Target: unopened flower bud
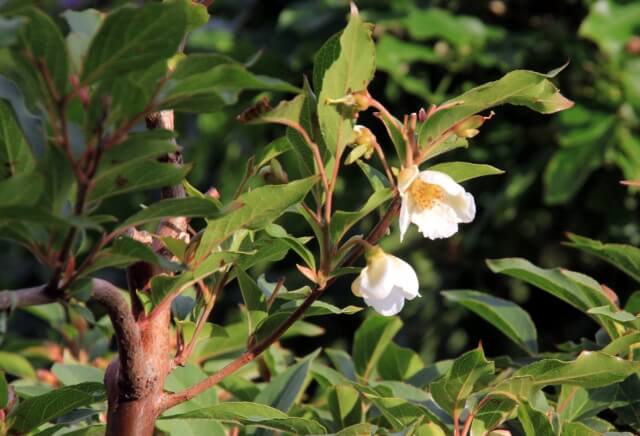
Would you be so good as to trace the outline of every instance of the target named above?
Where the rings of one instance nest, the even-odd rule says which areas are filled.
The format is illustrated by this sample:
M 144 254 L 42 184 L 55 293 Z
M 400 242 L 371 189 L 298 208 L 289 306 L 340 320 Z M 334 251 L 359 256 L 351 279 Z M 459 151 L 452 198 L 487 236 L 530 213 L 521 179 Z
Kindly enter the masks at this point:
M 479 133 L 479 128 L 483 125 L 485 121 L 493 117 L 494 113 L 492 111 L 489 116 L 475 115 L 471 116 L 460 122 L 455 126 L 453 130 L 455 134 L 459 137 L 464 138 L 472 138 Z
M 366 90 L 362 91 L 359 91 L 348 94 L 343 97 L 336 99 L 327 99 L 325 104 L 341 104 L 355 108 L 358 112 L 367 110 L 370 106 L 370 102 L 371 98 Z

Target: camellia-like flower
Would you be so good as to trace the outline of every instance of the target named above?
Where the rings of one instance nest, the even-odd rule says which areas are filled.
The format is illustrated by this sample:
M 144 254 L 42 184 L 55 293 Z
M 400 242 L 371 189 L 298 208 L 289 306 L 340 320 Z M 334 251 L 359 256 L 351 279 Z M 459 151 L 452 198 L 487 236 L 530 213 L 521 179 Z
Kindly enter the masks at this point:
M 386 316 L 394 315 L 400 312 L 404 305 L 405 299 L 411 300 L 420 295 L 417 275 L 411 266 L 406 262 L 392 255 L 387 254 L 380 247 L 376 246 L 368 249 L 365 254 L 367 265 L 352 284 L 352 292 L 357 296 L 362 297 L 367 305 L 372 307 L 379 313 Z
M 458 224 L 471 222 L 475 218 L 476 208 L 473 196 L 467 192 L 447 174 L 437 171 L 420 171 L 415 165 L 402 170 L 398 176 L 398 187 L 402 198 L 402 202 L 399 220 L 401 242 L 411 222 L 416 224 L 419 230 L 426 238 L 437 239 L 450 237 L 458 231 Z

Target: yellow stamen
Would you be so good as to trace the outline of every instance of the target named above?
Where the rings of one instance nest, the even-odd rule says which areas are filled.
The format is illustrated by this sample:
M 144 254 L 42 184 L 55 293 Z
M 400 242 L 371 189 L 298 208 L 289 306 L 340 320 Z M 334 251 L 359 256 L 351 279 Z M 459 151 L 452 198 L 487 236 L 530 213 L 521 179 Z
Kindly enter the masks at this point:
M 444 198 L 444 191 L 440 186 L 422 181 L 421 179 L 416 179 L 411 185 L 408 191 L 419 207 L 423 209 L 428 209 L 432 207 L 436 201 Z

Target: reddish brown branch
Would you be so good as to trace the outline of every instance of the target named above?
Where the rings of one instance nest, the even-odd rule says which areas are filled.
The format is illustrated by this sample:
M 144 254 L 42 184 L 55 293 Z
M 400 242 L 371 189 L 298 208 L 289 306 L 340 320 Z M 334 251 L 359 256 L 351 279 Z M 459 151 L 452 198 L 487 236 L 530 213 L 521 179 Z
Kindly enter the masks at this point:
M 119 381 L 121 392 L 126 393 L 126 398 L 140 398 L 144 393 L 146 386 L 146 379 L 140 375 L 145 374 L 145 364 L 140 344 L 140 333 L 127 303 L 120 293 L 119 289 L 109 282 L 101 279 L 93 279 L 91 298 L 105 308 L 112 322 L 117 337 L 120 360 L 121 364 L 119 374 Z M 47 284 L 35 287 L 0 292 L 0 310 L 52 303 L 58 300 L 46 292 Z

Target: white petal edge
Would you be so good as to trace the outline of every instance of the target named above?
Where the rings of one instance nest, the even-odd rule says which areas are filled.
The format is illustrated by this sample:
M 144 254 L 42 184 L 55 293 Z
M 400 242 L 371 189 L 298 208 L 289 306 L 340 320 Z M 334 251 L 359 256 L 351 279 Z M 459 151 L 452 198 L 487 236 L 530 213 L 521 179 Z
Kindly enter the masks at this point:
M 420 179 L 427 183 L 435 184 L 439 186 L 447 192 L 448 194 L 457 196 L 463 194 L 465 191 L 463 187 L 459 184 L 454 181 L 450 176 L 442 172 L 426 170 L 420 173 Z
M 365 297 L 364 300 L 367 305 L 373 307 L 375 311 L 382 315 L 387 316 L 395 315 L 401 311 L 404 305 L 404 301 L 405 299 L 402 291 L 398 288 L 394 287 L 392 291 L 386 298 L 380 299 L 373 299 Z
M 399 222 L 400 238 L 400 242 L 402 242 L 407 231 L 411 223 L 411 214 L 410 209 L 412 201 L 409 196 L 402 196 L 402 200 L 398 224 Z
M 399 258 L 393 256 L 393 261 L 395 265 L 396 287 L 401 288 L 405 298 L 410 300 L 420 295 L 419 292 L 419 283 L 417 275 L 415 271 L 410 264 Z

